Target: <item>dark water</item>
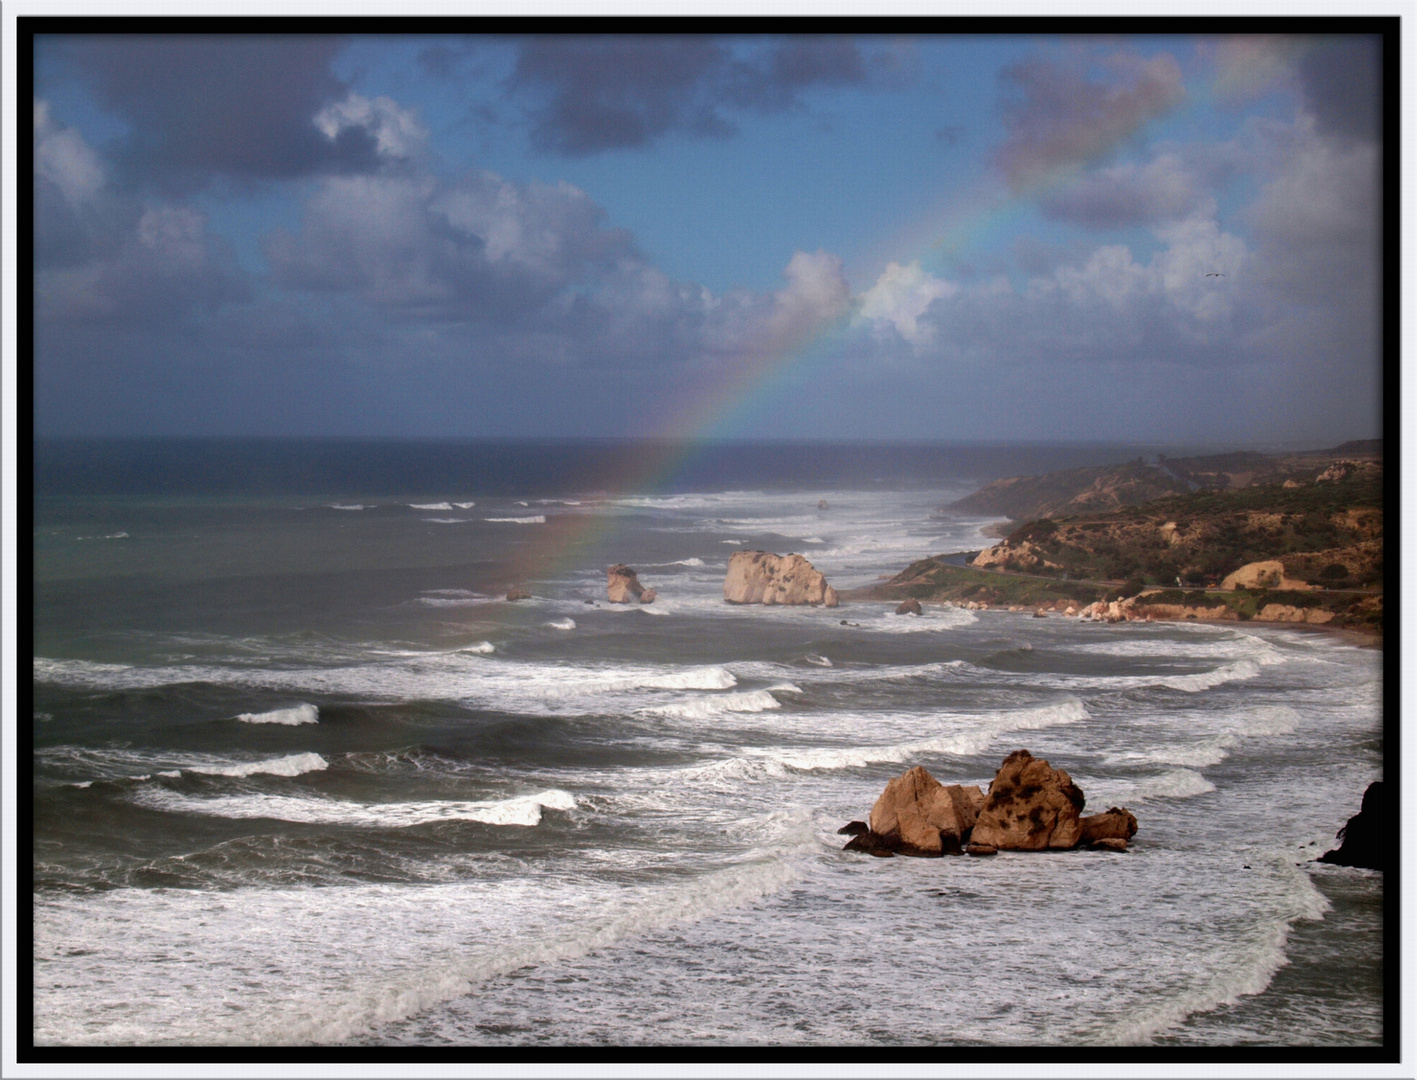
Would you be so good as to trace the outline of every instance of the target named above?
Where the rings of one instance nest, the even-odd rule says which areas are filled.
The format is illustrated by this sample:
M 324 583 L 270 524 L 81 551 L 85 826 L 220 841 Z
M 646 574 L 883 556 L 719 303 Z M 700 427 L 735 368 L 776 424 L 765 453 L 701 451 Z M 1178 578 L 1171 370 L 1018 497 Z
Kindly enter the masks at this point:
M 1383 1043 L 1381 874 L 1309 865 L 1383 768 L 1381 655 L 1317 634 L 1247 626 L 1121 625 L 929 606 L 919 619 L 870 603 L 829 609 L 731 607 L 720 591 L 728 556 L 742 548 L 805 552 L 839 589 L 867 584 L 925 555 L 980 546 L 983 521 L 938 512 L 990 476 L 1136 456 L 1104 449 L 730 446 L 688 458 L 641 444 L 335 443 L 47 444 L 36 467 L 33 763 L 36 1040 L 51 1044 L 660 1044 L 1311 1045 L 1369 1047 Z M 918 763 L 944 781 L 987 784 L 1002 757 L 1020 745 L 1070 771 L 1094 809 L 1126 804 L 1142 823 L 1129 853 L 880 861 L 841 852 L 840 823 L 864 816 L 887 779 Z M 935 990 L 908 1029 L 859 1021 L 900 986 L 902 950 Z M 626 561 L 661 595 L 648 607 L 607 604 L 604 567 Z M 533 599 L 502 599 L 513 577 Z

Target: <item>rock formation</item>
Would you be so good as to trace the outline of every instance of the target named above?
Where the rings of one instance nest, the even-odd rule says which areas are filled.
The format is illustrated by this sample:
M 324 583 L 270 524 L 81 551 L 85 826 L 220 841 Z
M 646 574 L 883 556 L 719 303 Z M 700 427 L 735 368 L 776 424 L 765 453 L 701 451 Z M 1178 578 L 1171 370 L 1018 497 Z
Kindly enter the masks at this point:
M 607 569 L 607 598 L 614 603 L 630 603 L 636 601 L 647 604 L 653 602 L 657 595 L 654 589 L 645 589 L 638 581 L 636 571 L 623 564 L 616 564 Z
M 964 853 L 981 856 L 1000 850 L 1069 849 L 1084 846 L 1096 849 L 1123 851 L 1137 830 L 1137 818 L 1124 808 L 1113 807 L 1104 813 L 1083 817 L 1084 796 L 1065 771 L 1052 768 L 1046 760 L 1034 758 L 1027 750 L 1017 750 L 1005 758 L 986 796 L 977 786 L 942 785 L 920 765 L 889 781 L 871 811 L 868 826 L 863 832 L 858 821 L 846 826 L 855 834 L 844 848 L 884 857 L 896 853 L 926 857 Z
M 859 848 L 878 845 L 902 854 L 930 857 L 959 852 L 968 841 L 984 797 L 978 786 L 942 785 L 921 766 L 915 766 L 889 782 L 871 810 L 868 832 L 861 834 L 852 843 L 865 837 Z
M 1394 830 L 1397 808 L 1383 781 L 1374 781 L 1365 792 L 1359 813 L 1350 818 L 1347 823 L 1335 836 L 1342 841 L 1339 848 L 1325 853 L 1317 861 L 1332 864 L 1386 870 L 1394 863 L 1396 855 Z
M 895 614 L 900 615 L 910 614 L 918 616 L 922 614 L 922 610 L 919 601 L 913 598 L 906 598 L 895 610 Z
M 1073 848 L 1081 841 L 1080 813 L 1084 803 L 1084 796 L 1065 771 L 1052 769 L 1046 760 L 1035 759 L 1027 750 L 1017 750 L 1006 758 L 990 787 L 972 838 L 973 842 L 991 845 L 1003 849 L 1041 850 L 1047 848 Z
M 761 551 L 739 551 L 731 555 L 724 583 L 724 600 L 738 604 L 781 604 L 835 607 L 839 604 L 836 592 L 806 558 L 797 554 L 782 556 Z
M 1293 590 L 1306 590 L 1312 587 L 1305 582 L 1286 577 L 1283 563 L 1278 560 L 1267 560 L 1246 564 L 1226 577 L 1221 583 L 1220 588 L 1227 591 L 1242 588 L 1271 588 Z
M 511 601 L 515 601 L 531 599 L 531 594 L 525 590 L 519 587 L 512 587 L 506 595 L 506 600 Z

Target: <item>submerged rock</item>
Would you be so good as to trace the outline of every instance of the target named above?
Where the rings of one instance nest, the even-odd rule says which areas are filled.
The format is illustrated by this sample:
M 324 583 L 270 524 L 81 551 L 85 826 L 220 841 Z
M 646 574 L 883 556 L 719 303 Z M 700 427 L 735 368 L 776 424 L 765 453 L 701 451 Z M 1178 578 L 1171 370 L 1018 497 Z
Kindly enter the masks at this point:
M 1350 818 L 1345 826 L 1337 831 L 1336 837 L 1342 841 L 1339 848 L 1327 852 L 1316 861 L 1327 863 L 1385 871 L 1395 862 L 1394 830 L 1396 807 L 1383 781 L 1374 781 L 1365 792 L 1359 813 Z
M 531 594 L 525 590 L 519 587 L 513 587 L 506 595 L 506 600 L 511 601 L 527 600 L 531 598 Z
M 895 614 L 900 615 L 910 614 L 918 616 L 922 614 L 921 606 L 918 600 L 914 598 L 907 598 L 895 609 Z
M 724 583 L 724 598 L 727 602 L 739 604 L 838 606 L 837 593 L 804 556 L 797 554 L 783 556 L 761 551 L 739 551 L 731 555 Z

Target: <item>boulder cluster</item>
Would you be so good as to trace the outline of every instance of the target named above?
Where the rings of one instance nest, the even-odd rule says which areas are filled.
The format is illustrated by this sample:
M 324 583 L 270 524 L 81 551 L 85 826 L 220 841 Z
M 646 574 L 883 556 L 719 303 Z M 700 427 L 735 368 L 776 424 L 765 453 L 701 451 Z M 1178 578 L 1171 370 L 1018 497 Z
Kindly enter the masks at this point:
M 852 822 L 838 831 L 853 835 L 844 848 L 886 858 L 898 854 L 921 857 L 937 857 L 948 854 L 991 855 L 1000 850 L 1064 850 L 1082 847 L 1123 852 L 1137 829 L 1136 817 L 1124 808 L 1114 807 L 1103 813 L 1083 817 L 1084 796 L 1066 772 L 1020 748 L 1005 758 L 986 794 L 976 785 L 943 785 L 920 765 L 889 781 L 870 812 L 869 822 Z

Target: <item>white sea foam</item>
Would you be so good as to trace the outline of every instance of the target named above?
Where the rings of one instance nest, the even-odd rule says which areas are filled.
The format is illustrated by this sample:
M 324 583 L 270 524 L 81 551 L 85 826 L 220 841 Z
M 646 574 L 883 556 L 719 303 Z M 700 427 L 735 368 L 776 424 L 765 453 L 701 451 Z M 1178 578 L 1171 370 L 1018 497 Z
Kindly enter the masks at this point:
M 74 538 L 79 541 L 129 538 L 129 534 L 125 531 L 121 531 L 116 533 L 99 536 L 83 536 Z
M 318 708 L 310 704 L 302 703 L 297 706 L 260 713 L 241 713 L 235 719 L 244 722 L 254 724 L 300 725 L 318 723 Z
M 484 518 L 483 521 L 498 523 L 535 524 L 544 524 L 546 519 L 544 515 L 533 515 L 522 517 L 494 517 Z
M 479 801 L 448 800 L 416 802 L 360 803 L 331 799 L 257 793 L 204 798 L 191 796 L 165 789 L 143 789 L 132 796 L 142 805 L 159 810 L 238 819 L 265 818 L 304 823 L 374 828 L 401 828 L 430 823 L 461 820 L 497 825 L 535 826 L 541 822 L 543 809 L 570 811 L 577 805 L 573 796 L 564 790 L 552 789 L 506 799 Z
M 572 618 L 564 618 L 562 619 L 548 621 L 545 625 L 549 627 L 561 630 L 575 630 L 576 624 Z
M 367 508 L 362 504 L 328 504 L 329 508 L 338 510 L 349 511 L 361 511 Z
M 495 648 L 492 643 L 484 640 L 463 648 L 461 652 L 471 653 L 485 655 L 489 655 L 495 652 Z
M 292 777 L 315 771 L 322 771 L 328 768 L 328 763 L 320 754 L 308 752 L 289 755 L 279 758 L 228 765 L 194 765 L 185 767 L 187 771 L 201 774 L 234 777 L 245 777 L 262 774 L 288 777 Z M 161 775 L 174 775 L 169 772 Z
M 412 508 L 417 510 L 434 511 L 450 511 L 454 507 L 448 502 L 435 502 L 437 503 L 419 504 L 407 504 Z
M 687 559 L 674 561 L 665 565 L 680 565 L 690 567 L 701 567 L 705 565 L 702 559 L 696 557 L 692 557 Z
M 815 536 L 801 538 L 801 543 L 819 544 L 823 544 L 827 542 L 823 539 Z
M 477 504 L 473 501 L 466 502 L 459 502 L 452 504 L 459 509 L 465 509 L 463 510 L 474 508 Z
M 783 692 L 800 694 L 804 692 L 802 688 L 790 682 L 784 682 L 775 684 L 766 688 L 771 692 Z
M 833 667 L 832 660 L 824 656 L 815 654 L 809 654 L 804 657 L 807 663 L 817 666 L 826 667 Z
M 435 518 L 423 518 L 419 520 L 427 523 L 450 524 L 457 524 L 466 523 L 471 519 Z

